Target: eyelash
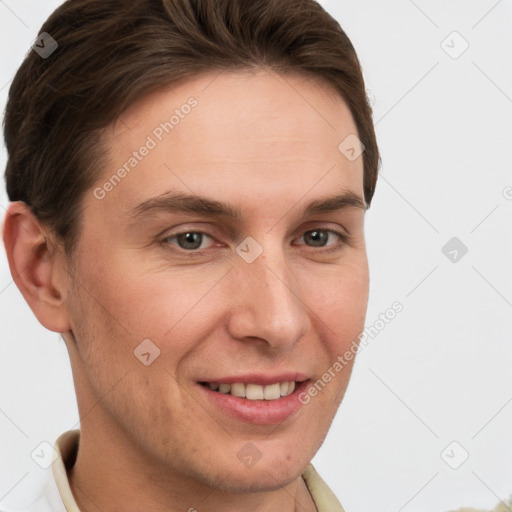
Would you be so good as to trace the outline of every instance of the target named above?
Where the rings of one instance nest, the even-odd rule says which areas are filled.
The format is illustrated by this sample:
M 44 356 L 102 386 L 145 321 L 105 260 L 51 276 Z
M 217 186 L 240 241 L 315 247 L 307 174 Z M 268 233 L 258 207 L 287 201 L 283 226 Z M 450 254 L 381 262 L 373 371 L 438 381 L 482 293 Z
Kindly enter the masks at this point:
M 335 230 L 324 228 L 313 228 L 303 232 L 299 238 L 303 237 L 305 234 L 317 231 L 321 231 L 336 235 L 339 239 L 339 243 L 334 243 L 327 246 L 323 246 L 317 247 L 317 252 L 325 253 L 329 253 L 341 250 L 343 247 L 351 242 L 351 237 L 344 233 Z M 162 241 L 163 245 L 168 248 L 170 244 L 170 240 L 176 240 L 178 236 L 189 233 L 200 234 L 208 237 L 214 240 L 215 238 L 211 235 L 205 232 L 191 230 L 187 230 L 165 237 Z M 186 250 L 176 245 L 172 250 L 181 254 L 200 255 L 211 248 Z M 314 249 L 314 246 L 306 246 Z

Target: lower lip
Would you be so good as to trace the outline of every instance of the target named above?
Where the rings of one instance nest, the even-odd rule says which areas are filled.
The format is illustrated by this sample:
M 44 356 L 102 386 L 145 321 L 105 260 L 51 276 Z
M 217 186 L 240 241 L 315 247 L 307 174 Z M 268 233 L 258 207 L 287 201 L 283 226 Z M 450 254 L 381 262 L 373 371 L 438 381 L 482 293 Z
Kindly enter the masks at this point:
M 274 400 L 251 400 L 234 396 L 214 391 L 203 385 L 198 384 L 199 388 L 206 394 L 207 398 L 225 413 L 239 420 L 250 423 L 264 425 L 273 425 L 281 423 L 288 418 L 296 413 L 304 405 L 300 402 L 299 397 L 300 393 L 307 387 L 308 381 L 297 383 L 295 389 L 290 395 Z

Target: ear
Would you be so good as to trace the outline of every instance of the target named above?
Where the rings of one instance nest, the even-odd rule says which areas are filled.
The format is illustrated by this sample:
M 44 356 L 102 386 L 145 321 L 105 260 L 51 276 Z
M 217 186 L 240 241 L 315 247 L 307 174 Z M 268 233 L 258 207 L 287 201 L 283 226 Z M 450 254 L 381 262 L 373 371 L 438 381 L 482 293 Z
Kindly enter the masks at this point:
M 33 312 L 41 324 L 49 330 L 62 333 L 70 330 L 69 318 L 65 299 L 71 279 L 67 271 L 67 260 L 64 253 L 60 247 L 52 242 L 48 231 L 33 214 L 24 202 L 19 201 L 10 203 L 4 222 L 3 231 L 3 238 L 11 274 L 15 283 Z

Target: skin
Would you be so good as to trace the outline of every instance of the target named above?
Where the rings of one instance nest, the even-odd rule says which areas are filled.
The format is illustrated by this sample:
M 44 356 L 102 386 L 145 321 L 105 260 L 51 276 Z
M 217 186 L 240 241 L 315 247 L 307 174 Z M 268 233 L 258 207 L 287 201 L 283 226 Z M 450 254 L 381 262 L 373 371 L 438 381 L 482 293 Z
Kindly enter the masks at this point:
M 353 360 L 309 403 L 279 425 L 254 425 L 229 418 L 206 399 L 197 384 L 198 378 L 256 372 L 273 374 L 292 369 L 307 373 L 314 383 L 348 348 L 364 327 L 369 281 L 364 234 L 364 208 L 353 207 L 304 217 L 301 210 L 313 201 L 348 192 L 363 198 L 363 157 L 350 162 L 337 148 L 342 140 L 357 129 L 344 100 L 328 85 L 297 74 L 279 75 L 263 69 L 251 72 L 208 73 L 157 91 L 138 100 L 103 134 L 109 146 L 109 165 L 96 185 L 101 186 L 169 115 L 193 96 L 199 103 L 128 175 L 100 200 L 90 190 L 85 194 L 81 236 L 72 268 L 53 234 L 32 215 L 24 203 L 11 203 L 4 224 L 4 240 L 11 270 L 17 285 L 42 325 L 63 335 L 70 356 L 81 419 L 81 439 L 76 463 L 69 473 L 71 487 L 82 512 L 101 510 L 118 511 L 238 511 L 316 511 L 301 475 L 321 445 L 346 390 Z M 180 192 L 228 203 L 240 210 L 240 220 L 168 210 L 134 219 L 129 212 L 144 201 L 168 192 Z M 160 356 L 147 367 L 134 356 L 134 350 L 146 338 L 160 348 Z M 264 250 L 250 265 L 236 253 L 236 247 L 250 235 Z M 248 469 L 236 455 L 249 440 L 262 452 L 261 460 Z M 176 233 L 205 232 L 200 251 L 180 247 Z M 314 245 L 309 232 L 316 229 L 328 238 L 325 247 Z M 344 242 L 329 229 L 350 236 Z

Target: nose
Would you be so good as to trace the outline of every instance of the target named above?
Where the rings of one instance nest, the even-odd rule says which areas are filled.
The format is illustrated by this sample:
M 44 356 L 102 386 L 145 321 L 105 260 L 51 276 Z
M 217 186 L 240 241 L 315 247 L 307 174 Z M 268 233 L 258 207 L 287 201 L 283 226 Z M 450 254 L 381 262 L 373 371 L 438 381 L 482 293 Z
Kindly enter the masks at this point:
M 309 309 L 305 302 L 300 290 L 299 282 L 281 253 L 270 256 L 267 250 L 253 262 L 249 263 L 239 260 L 232 271 L 235 275 L 231 282 L 235 287 L 232 292 L 228 325 L 229 334 L 237 340 L 261 339 L 273 348 L 282 348 L 293 345 L 307 332 L 310 327 Z

